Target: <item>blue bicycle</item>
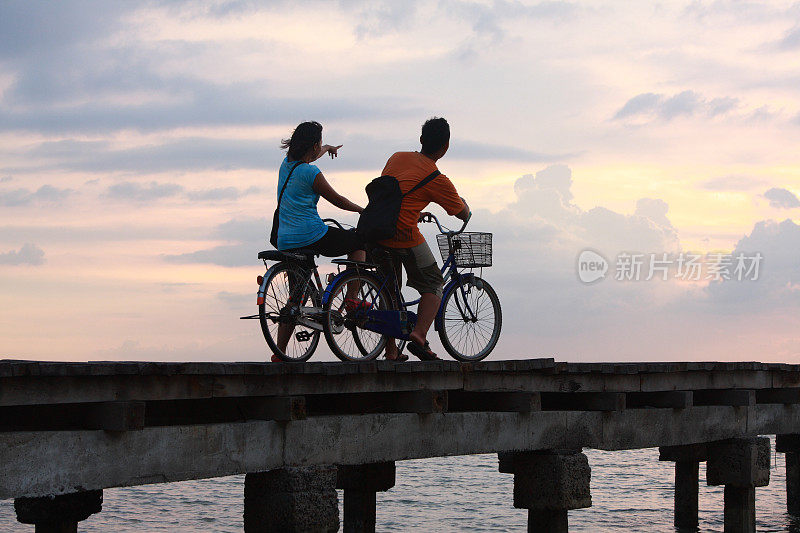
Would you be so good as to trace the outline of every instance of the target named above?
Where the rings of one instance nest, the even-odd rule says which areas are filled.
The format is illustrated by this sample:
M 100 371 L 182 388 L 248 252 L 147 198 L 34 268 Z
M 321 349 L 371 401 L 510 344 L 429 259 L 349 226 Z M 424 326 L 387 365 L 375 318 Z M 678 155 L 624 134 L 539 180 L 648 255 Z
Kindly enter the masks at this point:
M 302 362 L 308 360 L 317 348 L 322 332 L 334 355 L 345 361 L 369 361 L 381 354 L 390 338 L 401 340 L 401 352 L 416 321 L 416 314 L 408 309 L 418 304 L 419 300 L 405 302 L 394 269 L 380 270 L 381 255 L 393 253 L 388 249 L 377 249 L 368 263 L 335 258 L 340 272 L 329 274 L 324 288 L 315 261 L 315 252 L 311 250 L 280 251 L 274 250 L 259 252 L 258 259 L 277 262 L 258 278 L 258 314 L 241 318 L 259 320 L 265 340 L 276 357 L 285 362 Z M 463 232 L 468 221 L 457 231 L 449 231 L 432 215 L 425 215 L 423 222 L 436 222 L 441 233 L 436 237 L 444 262 L 442 272 L 446 283 L 441 304 L 434 325 L 447 352 L 459 361 L 478 361 L 489 355 L 498 341 L 502 324 L 502 313 L 498 297 L 492 286 L 473 271 L 492 265 L 492 233 Z M 326 223 L 341 227 L 334 219 L 325 219 Z
M 383 248 L 372 253 L 373 262 L 360 262 L 338 259 L 334 263 L 347 268 L 331 279 L 321 298 L 323 327 L 326 340 L 335 355 L 344 361 L 361 361 L 375 359 L 384 349 L 388 339 L 399 339 L 405 343 L 416 322 L 416 314 L 408 309 L 419 304 L 419 299 L 408 302 L 404 301 L 399 281 L 392 268 L 378 268 L 382 262 L 381 254 L 392 254 L 391 250 Z M 502 326 L 502 312 L 498 296 L 490 284 L 473 271 L 492 265 L 492 233 L 464 232 L 468 219 L 458 231 L 451 231 L 443 227 L 435 216 L 426 213 L 420 222 L 435 222 L 440 232 L 437 239 L 444 263 L 441 270 L 445 280 L 442 302 L 433 325 L 446 351 L 458 361 L 479 361 L 488 356 L 497 344 Z M 357 291 L 357 299 L 350 296 Z

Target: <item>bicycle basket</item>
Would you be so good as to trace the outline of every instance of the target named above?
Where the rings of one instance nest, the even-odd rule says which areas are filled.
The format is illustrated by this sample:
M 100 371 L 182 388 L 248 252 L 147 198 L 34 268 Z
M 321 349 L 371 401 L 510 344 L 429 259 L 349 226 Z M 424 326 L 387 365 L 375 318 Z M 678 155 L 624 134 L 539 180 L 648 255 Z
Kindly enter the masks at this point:
M 492 265 L 492 233 L 474 232 L 465 232 L 459 234 L 451 235 L 441 234 L 437 235 L 437 240 L 443 260 L 446 261 L 452 252 L 454 259 L 455 265 L 459 267 L 469 268 L 478 267 L 487 267 Z

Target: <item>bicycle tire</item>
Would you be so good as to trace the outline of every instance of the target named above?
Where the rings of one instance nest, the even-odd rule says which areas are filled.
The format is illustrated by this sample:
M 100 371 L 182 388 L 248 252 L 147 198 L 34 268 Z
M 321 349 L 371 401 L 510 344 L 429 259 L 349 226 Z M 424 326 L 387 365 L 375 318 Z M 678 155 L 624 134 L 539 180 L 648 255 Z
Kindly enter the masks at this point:
M 264 337 L 270 349 L 283 362 L 305 362 L 313 355 L 318 345 L 321 331 L 293 322 L 288 322 L 293 326 L 285 353 L 279 348 L 277 342 L 278 329 L 281 323 L 275 320 L 275 316 L 287 311 L 291 314 L 291 307 L 298 305 L 290 303 L 290 296 L 296 296 L 295 301 L 301 301 L 300 306 L 304 305 L 310 299 L 314 307 L 321 307 L 321 299 L 318 289 L 310 280 L 310 272 L 297 264 L 287 262 L 283 262 L 272 266 L 265 275 L 264 286 L 264 302 L 259 305 L 259 319 Z M 292 295 L 293 290 L 298 293 L 305 287 L 307 294 Z M 291 283 L 295 283 L 295 287 L 290 287 Z
M 387 336 L 361 328 L 355 321 L 348 322 L 347 314 L 342 315 L 341 310 L 348 283 L 359 282 L 358 299 L 375 304 L 380 309 L 393 309 L 388 291 L 382 287 L 382 282 L 374 275 L 368 272 L 354 269 L 348 269 L 345 274 L 339 278 L 329 290 L 330 295 L 323 308 L 323 329 L 326 341 L 334 354 L 343 361 L 367 361 L 375 359 L 385 348 Z
M 445 350 L 458 361 L 467 362 L 480 361 L 489 355 L 498 342 L 502 326 L 502 311 L 497 293 L 487 281 L 476 276 L 464 279 L 464 283 L 458 282 L 446 292 L 437 321 L 439 337 Z M 467 301 L 476 316 L 475 322 L 465 315 L 464 296 L 461 289 L 465 285 L 469 285 L 465 290 Z M 467 352 L 467 343 L 472 346 Z M 491 320 L 491 325 L 483 323 Z

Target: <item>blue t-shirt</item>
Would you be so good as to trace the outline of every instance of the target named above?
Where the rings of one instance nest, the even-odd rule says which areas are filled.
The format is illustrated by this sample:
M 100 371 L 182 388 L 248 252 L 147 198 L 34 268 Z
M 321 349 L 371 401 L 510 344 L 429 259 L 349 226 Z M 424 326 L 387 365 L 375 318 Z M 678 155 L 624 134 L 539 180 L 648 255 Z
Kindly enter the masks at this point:
M 285 250 L 304 247 L 316 242 L 326 234 L 328 227 L 322 220 L 317 211 L 317 206 L 320 196 L 314 192 L 313 187 L 314 180 L 320 171 L 317 166 L 301 162 L 291 175 L 280 204 L 278 234 L 278 250 Z M 298 162 L 285 159 L 280 167 L 277 194 L 278 196 L 292 168 Z

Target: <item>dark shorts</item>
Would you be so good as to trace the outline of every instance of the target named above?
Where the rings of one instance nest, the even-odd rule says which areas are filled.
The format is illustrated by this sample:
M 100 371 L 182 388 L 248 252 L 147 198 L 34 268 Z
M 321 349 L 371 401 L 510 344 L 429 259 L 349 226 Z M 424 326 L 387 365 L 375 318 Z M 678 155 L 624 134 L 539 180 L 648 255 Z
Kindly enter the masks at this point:
M 353 230 L 344 230 L 337 227 L 330 227 L 325 235 L 317 241 L 302 248 L 313 250 L 326 257 L 338 257 L 357 250 L 364 250 L 365 246 L 362 237 Z
M 407 285 L 415 289 L 422 294 L 429 293 L 442 298 L 444 281 L 443 276 L 427 243 L 422 244 L 409 248 L 384 248 L 390 252 L 391 267 L 395 270 L 396 277 L 402 282 L 402 272 L 400 265 L 404 266 L 408 277 Z M 381 269 L 385 271 L 389 268 L 388 264 L 384 263 L 379 265 Z

